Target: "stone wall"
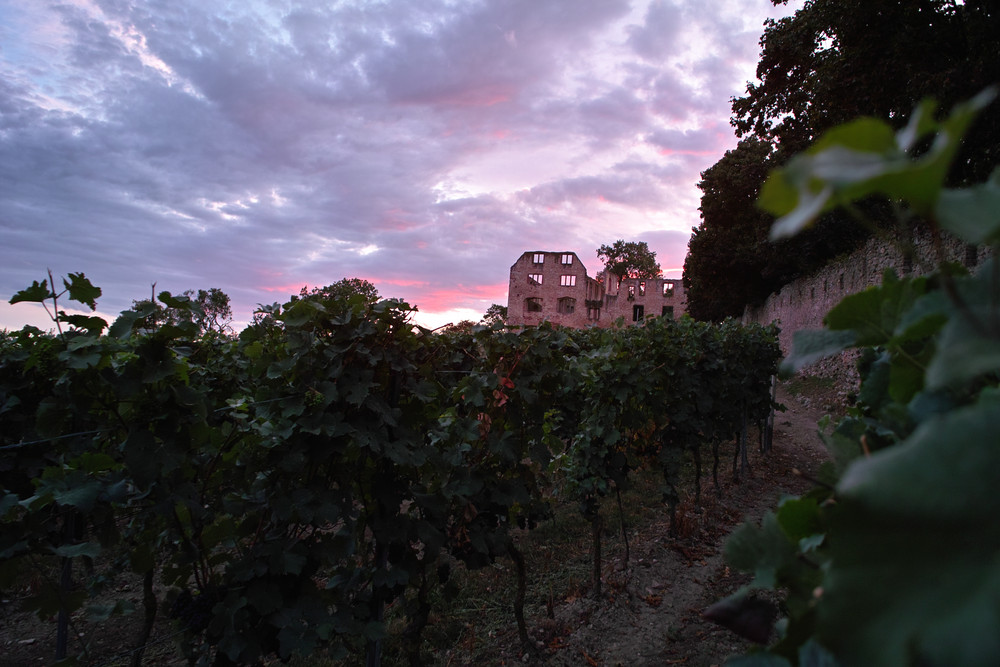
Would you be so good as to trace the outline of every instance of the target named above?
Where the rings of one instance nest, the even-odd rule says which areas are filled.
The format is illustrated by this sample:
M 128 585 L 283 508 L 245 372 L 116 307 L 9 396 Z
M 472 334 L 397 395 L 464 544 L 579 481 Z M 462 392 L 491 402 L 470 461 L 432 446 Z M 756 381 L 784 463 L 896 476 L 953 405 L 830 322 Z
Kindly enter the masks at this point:
M 509 283 L 507 323 L 513 325 L 539 325 L 544 319 L 563 326 L 579 328 L 590 323 L 587 300 L 600 298 L 601 290 L 594 279 L 588 276 L 585 267 L 575 252 L 530 251 L 525 253 L 511 266 Z
M 852 254 L 835 259 L 823 268 L 810 276 L 801 278 L 785 286 L 780 292 L 772 293 L 760 307 L 747 307 L 742 321 L 766 324 L 777 321 L 781 329 L 780 338 L 781 348 L 786 355 L 790 352 L 793 333 L 798 330 L 822 328 L 824 315 L 845 296 L 858 292 L 870 286 L 881 284 L 884 271 L 891 267 L 900 275 L 928 273 L 936 266 L 936 257 L 930 235 L 922 232 L 914 240 L 915 253 L 912 265 L 907 265 L 898 246 L 890 240 L 875 237 Z M 962 263 L 971 268 L 979 264 L 986 256 L 987 248 L 977 250 L 953 239 L 948 239 L 942 243 L 947 260 Z

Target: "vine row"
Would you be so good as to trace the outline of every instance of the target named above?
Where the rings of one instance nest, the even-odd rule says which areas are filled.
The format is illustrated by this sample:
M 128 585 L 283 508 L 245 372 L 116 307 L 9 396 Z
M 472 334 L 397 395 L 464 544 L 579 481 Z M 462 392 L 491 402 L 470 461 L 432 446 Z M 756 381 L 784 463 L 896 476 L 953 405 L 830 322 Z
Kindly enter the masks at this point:
M 322 649 L 380 664 L 389 604 L 403 610 L 407 622 L 396 640 L 416 665 L 435 589 L 447 595 L 455 565 L 476 569 L 506 557 L 516 565 L 519 595 L 514 609 L 523 643 L 529 645 L 523 612 L 526 572 L 513 532 L 545 521 L 557 501 L 574 500 L 594 526 L 594 592 L 600 594 L 600 498 L 627 489 L 633 470 L 662 470 L 667 510 L 676 508 L 679 464 L 690 457 L 698 464 L 699 494 L 702 450 L 713 453 L 717 470 L 721 445 L 772 408 L 770 382 L 780 356 L 774 328 L 652 319 L 642 326 L 612 329 L 490 328 L 439 334 L 411 325 L 412 308 L 400 301 L 306 295 L 267 308 L 237 338 L 199 329 L 198 303 L 162 292 L 157 298 L 178 316 L 156 329 L 148 327 L 149 302 L 123 313 L 109 328 L 100 318 L 63 315 L 56 303 L 61 296 L 95 308 L 100 291 L 81 274 L 70 274 L 58 295 L 52 277 L 16 294 L 12 301 L 51 301 L 61 327 L 57 336 L 30 327 L 0 335 L 0 589 L 12 587 L 29 571 L 44 582 L 27 604 L 43 618 L 60 615 L 62 628 L 119 571 L 130 570 L 143 578 L 145 627 L 135 646 L 145 646 L 157 614 L 169 613 L 184 631 L 184 651 L 200 664 L 248 664 L 266 656 L 288 657 Z M 74 559 L 100 564 L 82 587 L 71 585 Z M 129 610 L 123 602 L 88 612 L 104 616 Z M 68 639 L 61 634 L 56 657 L 69 656 Z M 157 578 L 169 591 L 162 600 L 153 593 Z

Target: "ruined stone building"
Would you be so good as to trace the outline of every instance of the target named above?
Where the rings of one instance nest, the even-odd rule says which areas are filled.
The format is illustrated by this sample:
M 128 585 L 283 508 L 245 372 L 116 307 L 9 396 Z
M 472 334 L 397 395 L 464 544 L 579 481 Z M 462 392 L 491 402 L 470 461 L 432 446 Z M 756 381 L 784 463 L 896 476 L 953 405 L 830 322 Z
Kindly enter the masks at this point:
M 648 279 L 626 278 L 621 280 L 602 271 L 594 278 L 589 277 L 585 267 L 575 252 L 530 251 L 524 253 L 510 268 L 507 321 L 508 325 L 536 325 L 546 320 L 559 325 L 577 328 L 589 326 L 609 326 L 620 316 L 628 323 L 637 323 L 654 316 L 677 317 L 687 310 L 681 279 Z

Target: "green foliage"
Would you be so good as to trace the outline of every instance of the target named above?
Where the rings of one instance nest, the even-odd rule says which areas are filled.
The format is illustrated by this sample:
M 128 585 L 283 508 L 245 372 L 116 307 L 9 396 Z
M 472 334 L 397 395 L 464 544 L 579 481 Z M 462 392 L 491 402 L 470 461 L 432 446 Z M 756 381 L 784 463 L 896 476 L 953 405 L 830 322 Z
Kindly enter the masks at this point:
M 924 217 L 935 215 L 948 171 L 973 120 L 996 96 L 995 90 L 987 89 L 969 102 L 956 106 L 948 118 L 938 124 L 933 118 L 934 104 L 927 100 L 915 110 L 909 124 L 897 133 L 886 123 L 874 118 L 863 118 L 830 130 L 806 151 L 790 160 L 786 166 L 773 172 L 766 182 L 760 196 L 760 206 L 779 217 L 771 231 L 773 239 L 796 234 L 824 212 L 871 195 L 879 195 L 906 202 L 915 214 Z M 979 201 L 969 201 L 962 213 L 980 210 L 982 216 L 996 218 L 996 213 L 990 213 L 990 191 L 981 188 L 973 192 L 986 196 Z M 928 150 L 913 158 L 912 153 L 916 145 L 932 131 L 937 136 Z
M 505 325 L 508 312 L 507 306 L 493 303 L 486 311 L 482 320 L 482 324 L 492 327 Z
M 604 260 L 606 272 L 621 278 L 642 278 L 651 279 L 659 277 L 661 270 L 656 260 L 655 252 L 649 250 L 647 242 L 626 242 L 618 239 L 613 245 L 601 245 L 597 252 L 598 257 Z
M 101 294 L 101 289 L 92 285 L 83 273 L 69 273 L 69 279 L 63 279 L 64 291 L 57 293 L 49 288 L 50 283 L 54 288 L 55 282 L 50 270 L 48 280 L 34 281 L 32 286 L 16 293 L 9 301 L 11 305 L 21 302 L 41 303 L 58 328 L 62 332 L 62 323 L 66 323 L 77 330 L 99 333 L 107 324 L 102 318 L 79 315 L 70 315 L 58 308 L 58 298 L 68 294 L 69 299 L 88 306 L 91 311 L 96 310 L 96 300 Z M 50 312 L 47 303 L 50 299 L 53 304 Z
M 168 593 L 151 603 L 168 609 L 178 625 L 183 649 L 193 661 L 250 663 L 324 649 L 355 662 L 378 655 L 380 642 L 398 641 L 415 661 L 436 588 L 447 594 L 451 567 L 482 568 L 501 558 L 520 559 L 511 531 L 532 528 L 550 515 L 552 498 L 572 497 L 590 518 L 600 495 L 625 488 L 636 466 L 660 467 L 668 487 L 677 483 L 672 466 L 679 456 L 697 455 L 709 437 L 733 433 L 745 413 L 756 419 L 770 408 L 769 381 L 779 358 L 774 329 L 652 318 L 640 327 L 578 331 L 544 326 L 522 329 L 467 327 L 434 334 L 410 324 L 411 308 L 401 301 L 374 299 L 351 283 L 346 298 L 325 289 L 261 309 L 262 318 L 237 338 L 205 334 L 198 320 L 198 297 L 165 293 L 122 314 L 106 332 L 76 329 L 57 337 L 29 328 L 0 337 L 0 587 L 31 571 L 45 582 L 26 604 L 43 616 L 87 609 L 89 596 L 118 569 L 156 577 Z M 51 562 L 83 558 L 102 563 L 82 588 L 51 579 Z M 390 633 L 385 610 L 391 607 L 409 621 L 403 635 Z M 158 304 L 172 313 L 170 321 L 147 326 Z M 124 600 L 89 612 L 98 616 L 128 610 Z M 52 299 L 45 282 L 28 289 L 26 297 Z
M 310 289 L 303 287 L 300 291 L 299 298 L 314 298 L 329 304 L 340 302 L 348 302 L 357 298 L 368 303 L 374 303 L 380 298 L 377 289 L 370 281 L 357 278 L 344 278 L 337 282 L 323 287 Z
M 843 187 L 841 201 L 853 201 L 851 212 L 836 210 L 823 192 L 815 192 L 808 203 L 827 212 L 808 229 L 771 244 L 766 241 L 773 220 L 754 205 L 767 173 L 807 149 L 822 134 L 861 116 L 880 120 L 859 120 L 850 131 L 864 140 L 863 152 L 843 143 L 854 159 L 838 155 L 833 166 L 816 162 L 815 169 L 839 169 L 838 179 L 870 181 L 866 169 L 875 164 L 887 171 L 871 181 L 873 195 L 883 191 L 882 185 L 911 188 L 906 194 L 914 211 L 920 211 L 931 194 L 920 187 L 939 177 L 934 171 L 950 164 L 948 184 L 983 183 L 1000 161 L 1000 106 L 982 111 L 953 160 L 930 144 L 911 141 L 928 130 L 920 123 L 933 120 L 928 108 L 904 130 L 910 110 L 922 99 L 932 95 L 949 108 L 1000 81 L 1000 12 L 992 0 L 957 3 L 946 0 L 916 0 L 909 2 L 870 2 L 863 0 L 808 0 L 790 17 L 766 22 L 756 82 L 748 84 L 746 94 L 733 100 L 731 123 L 742 141 L 702 175 L 701 222 L 691 241 L 684 271 L 690 312 L 698 318 L 718 320 L 727 315 L 741 316 L 744 306 L 757 304 L 792 280 L 815 271 L 837 256 L 855 249 L 873 234 L 892 233 L 895 216 L 883 197 L 875 196 L 857 200 Z M 996 211 L 996 207 L 971 207 L 966 212 L 956 200 L 936 213 L 942 229 L 955 224 L 971 226 L 988 236 L 990 227 L 976 225 L 970 211 Z M 876 153 L 899 148 L 924 154 L 923 164 L 884 160 Z M 995 186 L 986 185 L 941 197 L 990 200 Z M 771 184 L 764 198 L 782 197 Z M 789 184 L 785 187 L 810 189 L 807 183 Z M 893 172 L 902 163 L 910 173 Z M 900 131 L 898 147 L 893 135 Z
M 690 313 L 695 319 L 719 321 L 728 316 L 741 316 L 745 305 L 770 292 L 783 276 L 773 274 L 779 257 L 771 257 L 766 231 L 771 219 L 763 211 L 747 209 L 747 203 L 756 200 L 769 168 L 772 150 L 770 145 L 754 137 L 748 137 L 702 174 L 699 186 L 703 193 L 700 207 L 702 222 L 693 231 L 685 263 L 683 277 Z
M 994 665 L 1000 660 L 1000 622 L 995 603 L 1000 591 L 996 557 L 1000 544 L 995 518 L 1000 509 L 994 488 L 1000 413 L 1000 286 L 995 256 L 970 277 L 946 265 L 927 277 L 900 279 L 888 272 L 881 286 L 847 297 L 826 315 L 824 331 L 798 333 L 788 368 L 795 369 L 826 355 L 857 347 L 862 381 L 857 404 L 825 439 L 834 461 L 823 474 L 824 485 L 797 500 L 787 500 L 758 527 L 746 525 L 727 543 L 727 557 L 737 567 L 757 573 L 753 586 L 784 590 L 786 620 L 768 659 L 808 665 L 799 652 L 809 645 L 823 645 L 840 664 L 917 665 Z M 993 182 L 964 191 L 946 188 L 947 171 L 975 115 L 994 95 L 988 90 L 938 122 L 931 119 L 929 102 L 917 108 L 908 127 L 897 134 L 874 119 L 851 123 L 827 133 L 814 147 L 772 176 L 761 203 L 784 217 L 776 223 L 776 233 L 795 233 L 828 207 L 876 192 L 900 200 L 930 221 L 936 233 L 943 227 L 970 242 L 996 240 Z M 935 134 L 925 151 L 906 152 L 928 133 Z
M 232 315 L 229 296 L 216 287 L 208 290 L 187 290 L 177 297 L 162 291 L 157 297 L 133 302 L 131 311 L 136 315 L 129 314 L 130 326 L 136 326 L 147 331 L 152 331 L 166 325 L 178 326 L 193 322 L 201 333 L 224 334 L 233 332 L 230 326 Z

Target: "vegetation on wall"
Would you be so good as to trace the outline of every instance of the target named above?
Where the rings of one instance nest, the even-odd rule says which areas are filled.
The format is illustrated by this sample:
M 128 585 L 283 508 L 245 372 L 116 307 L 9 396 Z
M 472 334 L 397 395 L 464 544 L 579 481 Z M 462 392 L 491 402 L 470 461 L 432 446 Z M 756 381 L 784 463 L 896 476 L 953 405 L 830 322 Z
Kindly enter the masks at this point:
M 603 244 L 597 250 L 597 255 L 604 261 L 607 274 L 618 276 L 619 280 L 626 278 L 655 279 L 661 275 L 661 270 L 656 258 L 655 252 L 650 250 L 646 242 L 641 242 L 618 240 L 611 245 Z

